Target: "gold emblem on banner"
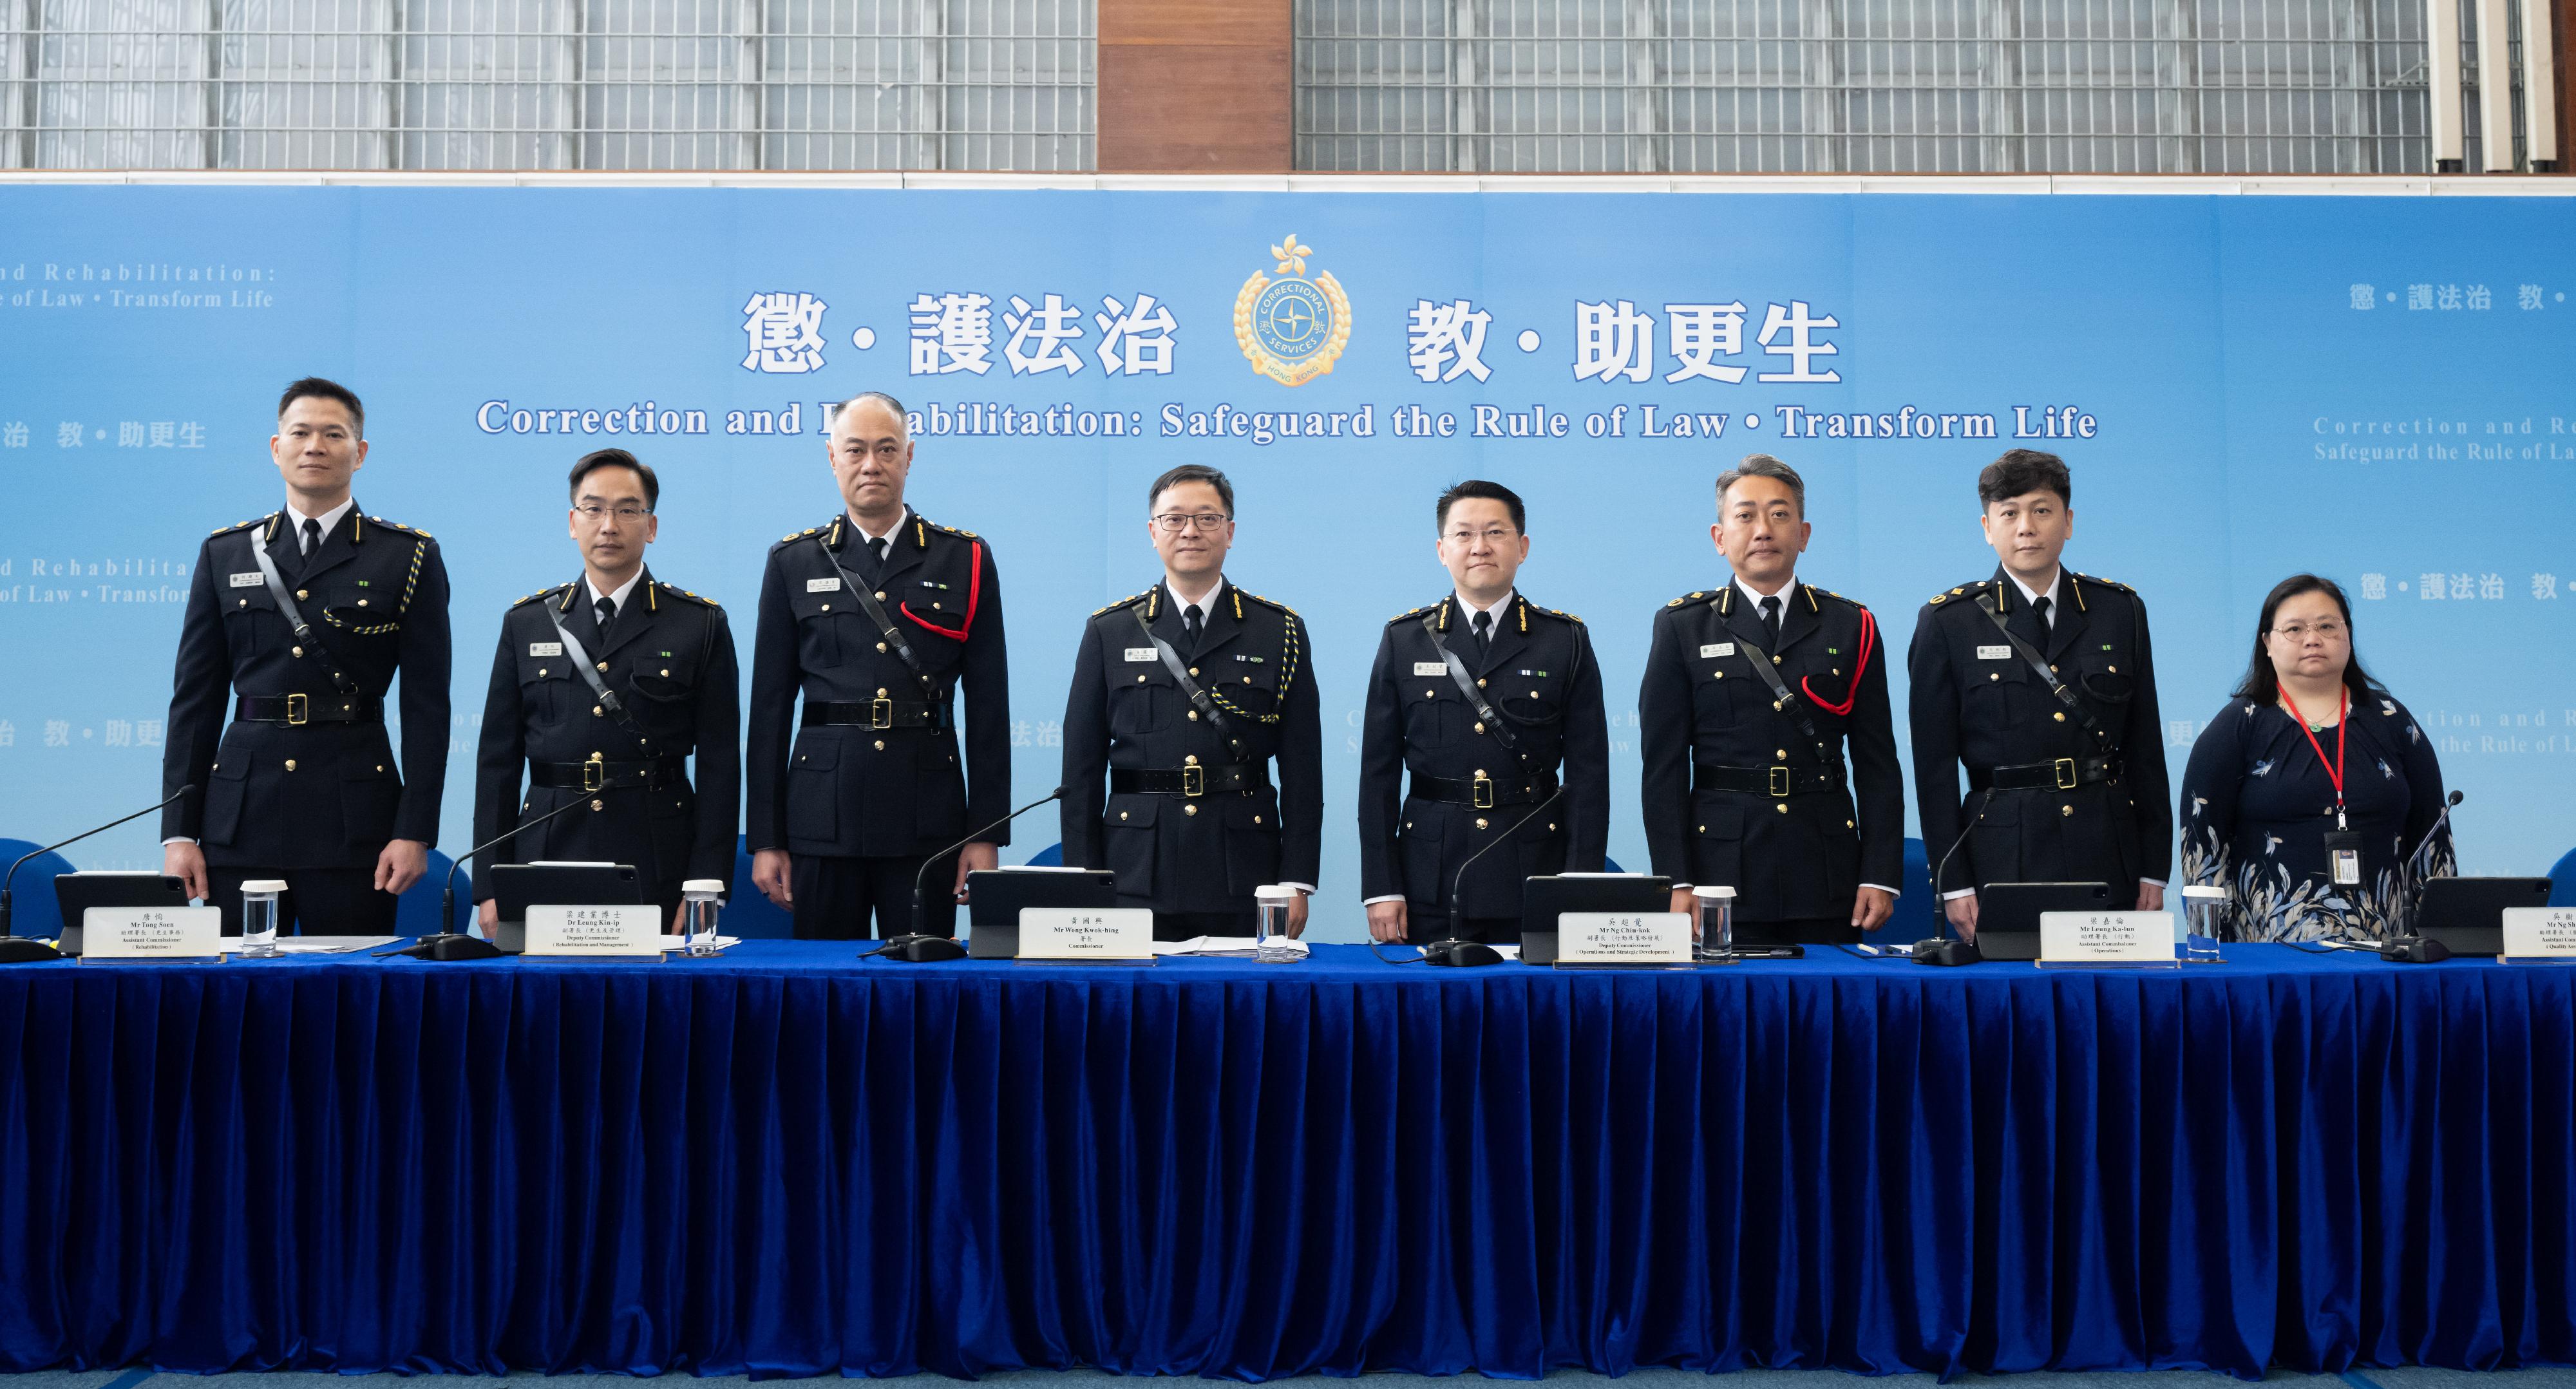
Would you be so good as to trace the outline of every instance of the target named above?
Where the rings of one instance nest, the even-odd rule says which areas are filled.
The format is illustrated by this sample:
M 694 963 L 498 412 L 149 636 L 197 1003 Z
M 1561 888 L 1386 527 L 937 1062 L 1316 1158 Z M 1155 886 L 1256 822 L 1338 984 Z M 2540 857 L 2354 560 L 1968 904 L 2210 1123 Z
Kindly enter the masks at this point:
M 1234 321 L 1237 343 L 1256 371 L 1292 388 L 1330 371 L 1349 339 L 1351 310 L 1345 291 L 1328 271 L 1307 277 L 1307 257 L 1314 253 L 1291 234 L 1270 248 L 1280 279 L 1256 270 L 1243 284 L 1235 304 Z

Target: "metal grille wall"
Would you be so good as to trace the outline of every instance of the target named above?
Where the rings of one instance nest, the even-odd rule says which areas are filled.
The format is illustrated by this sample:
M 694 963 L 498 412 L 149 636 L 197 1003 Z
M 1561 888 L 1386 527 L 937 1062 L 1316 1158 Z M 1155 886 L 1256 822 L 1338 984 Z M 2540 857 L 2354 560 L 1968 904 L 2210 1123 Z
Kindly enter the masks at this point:
M 1741 172 L 2396 173 L 2430 171 L 2423 0 L 1296 0 L 1297 158 L 1300 169 L 1489 172 Z
M 1094 167 L 1095 0 L 0 0 L 0 167 L 66 169 L 777 170 L 1087 170 Z

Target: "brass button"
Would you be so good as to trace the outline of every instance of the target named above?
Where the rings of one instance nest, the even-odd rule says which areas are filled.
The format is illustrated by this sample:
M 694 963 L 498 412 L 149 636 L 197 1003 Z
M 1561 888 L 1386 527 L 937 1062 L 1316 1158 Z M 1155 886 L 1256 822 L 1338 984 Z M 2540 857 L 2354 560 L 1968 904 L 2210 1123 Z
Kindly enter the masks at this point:
M 2065 817 L 2071 817 L 2073 813 L 2071 804 L 2061 805 L 2061 814 Z
M 1189 673 L 1194 677 L 1200 675 L 1200 669 L 1195 666 L 1189 667 Z
M 1186 815 L 1193 816 L 1199 813 L 1199 808 L 1196 804 L 1184 805 L 1184 811 Z
M 289 758 L 284 761 L 284 769 L 291 772 L 297 769 L 297 763 L 295 759 Z
M 1479 678 L 1476 682 L 1479 688 L 1484 688 L 1487 683 L 1485 679 Z
M 876 698 L 884 698 L 888 697 L 888 689 L 881 687 L 875 691 Z
M 596 663 L 598 671 L 605 672 L 608 670 L 608 664 L 604 661 Z
M 1487 819 L 1480 817 L 1474 821 L 1475 828 L 1482 830 L 1488 828 L 1489 823 Z
M 1425 689 L 1425 695 L 1426 699 L 1436 697 L 1436 689 Z
M 1789 811 L 1789 806 L 1784 802 L 1776 802 L 1774 807 L 1777 812 L 1786 815 Z
M 874 740 L 873 745 L 874 749 L 880 751 L 884 750 L 886 745 L 883 740 Z
M 237 600 L 239 606 L 246 608 L 248 599 L 245 598 Z
M 1136 677 L 1137 683 L 1146 683 L 1147 677 L 1141 674 Z
M 2052 663 L 2049 668 L 2052 674 L 2058 673 L 2058 666 Z
M 1121 811 L 1119 818 L 1124 821 L 1129 819 L 1129 813 Z
M 2062 723 L 2065 721 L 2065 715 L 2063 711 L 2059 711 L 2052 714 L 2054 721 Z
M 1781 656 L 1775 655 L 1770 658 L 1775 667 L 1781 663 Z
M 604 809 L 604 802 L 600 799 L 594 798 L 590 804 L 590 808 L 595 812 L 600 811 Z
M 2108 673 L 2117 673 L 2117 668 L 2115 665 L 2106 667 Z
M 1196 755 L 1185 755 L 1185 765 L 1197 765 L 1199 761 Z
M 540 668 L 538 673 L 542 678 L 548 674 L 548 668 Z
M 821 611 L 827 612 L 830 611 L 831 606 L 828 602 L 821 605 Z
M 358 600 L 357 605 L 361 607 L 368 606 L 368 599 L 362 598 Z
M 1477 769 L 1473 774 L 1473 778 L 1478 779 L 1483 779 L 1488 777 L 1488 772 L 1484 769 Z
M 1702 833 L 1706 833 L 1706 828 L 1704 824 L 1697 826 L 1697 832 Z
M 1478 722 L 1472 727 L 1477 734 L 1484 734 L 1486 731 L 1485 726 L 1482 722 Z
M 932 605 L 935 611 L 941 609 L 941 603 L 935 600 Z
M 1725 678 L 1725 672 L 1721 670 L 1713 673 L 1715 679 L 1721 680 Z
M 592 711 L 595 717 L 603 716 L 603 710 L 601 706 L 595 705 Z
M 1198 721 L 1200 717 L 1199 712 L 1195 709 L 1188 711 L 1188 719 L 1192 721 Z
M 1554 832 L 1558 827 L 1553 823 L 1550 823 L 1547 827 L 1550 832 Z
M 296 593 L 297 600 L 309 600 L 309 592 L 304 589 L 298 589 Z
M 296 657 L 301 657 L 304 653 L 303 648 L 299 645 L 291 648 L 291 654 Z
M 1253 823 L 1259 825 L 1263 823 L 1262 817 L 1257 814 L 1253 818 Z
M 1785 749 L 1775 749 L 1775 758 L 1784 761 L 1786 756 Z
M 882 601 L 886 599 L 886 594 L 882 591 L 877 591 L 874 595 L 877 600 Z
M 887 651 L 887 644 L 880 642 L 876 644 L 876 652 L 883 653 Z
M 385 770 L 384 765 L 378 764 L 375 768 L 376 772 L 381 773 Z
M 1846 829 L 1855 829 L 1856 827 L 1854 822 L 1850 820 L 1846 820 Z
M 1531 690 L 1529 693 L 1529 697 L 1535 699 L 1539 697 L 1539 691 L 1535 690 Z
M 1990 680 L 1999 681 L 2000 678 L 1999 673 L 1990 673 Z
M 1781 710 L 1784 707 L 1781 701 L 1775 700 L 1772 707 L 1777 711 Z
M 659 674 L 664 677 L 668 677 L 670 673 L 669 668 L 661 668 Z

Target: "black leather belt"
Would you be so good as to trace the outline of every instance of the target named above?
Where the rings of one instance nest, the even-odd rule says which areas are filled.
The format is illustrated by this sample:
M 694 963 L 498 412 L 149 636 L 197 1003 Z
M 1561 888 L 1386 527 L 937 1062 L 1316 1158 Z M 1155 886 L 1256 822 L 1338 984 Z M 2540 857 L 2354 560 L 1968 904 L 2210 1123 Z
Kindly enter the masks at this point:
M 1553 777 L 1544 776 L 1522 780 L 1498 781 L 1480 775 L 1472 778 L 1444 778 L 1415 775 L 1410 780 L 1409 795 L 1415 798 L 1482 809 L 1538 802 L 1553 794 L 1556 788 Z
M 2050 762 L 1994 767 L 1971 779 L 1971 790 L 2000 789 L 2037 789 L 2070 790 L 2079 786 L 2118 780 L 2124 771 L 2123 762 L 2117 757 L 2097 756 L 2084 758 L 2060 758 Z
M 590 791 L 636 787 L 658 789 L 685 784 L 685 758 L 670 755 L 658 759 L 618 761 L 595 760 L 578 763 L 529 763 L 530 784 L 536 788 Z
M 1694 791 L 1714 790 L 1785 798 L 1796 795 L 1838 792 L 1844 788 L 1844 771 L 1840 765 L 1798 768 L 1776 765 L 1765 767 L 1738 767 L 1695 763 L 1693 769 Z
M 1126 794 L 1154 794 L 1190 797 L 1229 793 L 1250 794 L 1269 790 L 1262 763 L 1218 766 L 1193 765 L 1164 769 L 1111 768 L 1109 782 L 1111 792 Z
M 383 705 L 380 697 L 332 695 L 319 697 L 293 694 L 282 696 L 238 696 L 234 716 L 237 721 L 273 723 L 294 726 L 319 723 L 357 724 L 383 722 Z
M 803 724 L 808 727 L 820 725 L 859 727 L 878 730 L 918 728 L 945 731 L 953 729 L 951 706 L 945 703 L 935 705 L 922 701 L 879 698 L 872 700 L 840 701 L 805 701 L 803 708 Z

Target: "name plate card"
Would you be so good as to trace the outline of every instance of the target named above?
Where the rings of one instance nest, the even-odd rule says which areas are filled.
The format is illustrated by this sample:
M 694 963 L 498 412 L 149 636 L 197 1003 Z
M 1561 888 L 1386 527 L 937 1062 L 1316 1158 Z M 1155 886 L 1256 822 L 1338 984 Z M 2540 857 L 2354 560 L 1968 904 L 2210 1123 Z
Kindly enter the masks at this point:
M 1023 908 L 1020 914 L 1019 960 L 1154 962 L 1152 911 L 1138 908 L 1075 909 L 1071 908 Z
M 2503 953 L 2506 957 L 2528 959 L 2576 959 L 2576 908 L 2506 908 L 2502 912 Z
M 626 958 L 661 958 L 663 920 L 659 908 L 652 904 L 577 906 L 531 904 L 527 909 L 524 940 L 525 957 Z
M 1563 912 L 1558 916 L 1558 964 L 1687 964 L 1692 962 L 1691 916 L 1686 913 Z
M 182 960 L 219 958 L 224 952 L 220 909 L 212 906 L 177 906 L 173 907 L 123 908 L 92 907 L 83 911 L 82 959 Z
M 2176 965 L 2176 918 L 2169 912 L 2122 911 L 2118 912 L 2043 912 L 2040 916 L 2041 949 L 2039 963 L 2046 965 Z

